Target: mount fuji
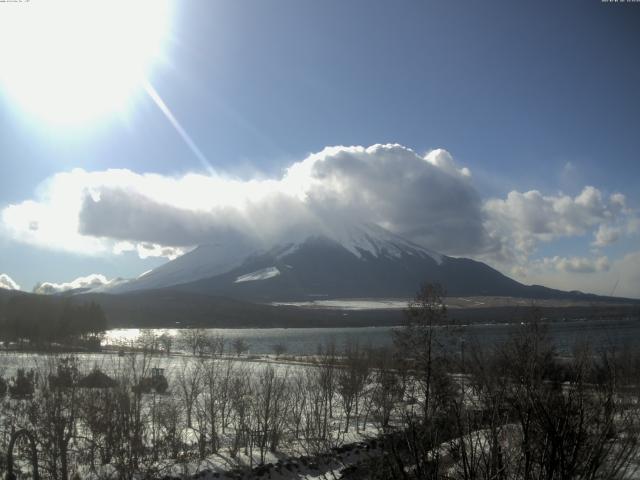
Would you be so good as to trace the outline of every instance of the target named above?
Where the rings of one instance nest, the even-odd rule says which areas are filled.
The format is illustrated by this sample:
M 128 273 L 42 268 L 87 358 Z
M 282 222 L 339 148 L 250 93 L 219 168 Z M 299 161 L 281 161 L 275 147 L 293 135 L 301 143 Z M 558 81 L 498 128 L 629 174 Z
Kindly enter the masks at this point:
M 321 230 L 287 243 L 281 243 L 264 248 L 258 248 L 250 242 L 239 242 L 203 245 L 135 279 L 102 289 L 102 292 L 114 294 L 170 288 L 174 291 L 227 297 L 261 303 L 307 301 L 323 299 L 368 298 L 410 298 L 423 282 L 441 283 L 450 296 L 501 296 L 533 298 L 591 297 L 577 292 L 565 292 L 540 286 L 527 286 L 507 277 L 484 263 L 464 258 L 454 258 L 437 253 L 394 234 L 376 225 L 364 224 Z

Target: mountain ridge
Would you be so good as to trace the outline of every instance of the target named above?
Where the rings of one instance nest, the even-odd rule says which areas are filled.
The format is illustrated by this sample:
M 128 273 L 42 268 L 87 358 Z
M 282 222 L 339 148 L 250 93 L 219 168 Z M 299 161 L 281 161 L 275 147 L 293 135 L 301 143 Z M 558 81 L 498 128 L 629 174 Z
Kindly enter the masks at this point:
M 363 224 L 334 227 L 318 231 L 294 241 L 265 246 L 247 242 L 236 242 L 230 245 L 215 244 L 203 245 L 131 281 L 100 289 L 95 292 L 119 294 L 141 290 L 169 288 L 186 292 L 220 296 L 261 303 L 303 301 L 322 298 L 330 299 L 359 298 L 411 298 L 421 283 L 441 283 L 451 296 L 504 296 L 536 299 L 565 298 L 620 301 L 617 297 L 606 297 L 574 291 L 567 292 L 538 285 L 525 285 L 512 279 L 485 263 L 470 259 L 445 256 L 405 239 L 377 225 Z

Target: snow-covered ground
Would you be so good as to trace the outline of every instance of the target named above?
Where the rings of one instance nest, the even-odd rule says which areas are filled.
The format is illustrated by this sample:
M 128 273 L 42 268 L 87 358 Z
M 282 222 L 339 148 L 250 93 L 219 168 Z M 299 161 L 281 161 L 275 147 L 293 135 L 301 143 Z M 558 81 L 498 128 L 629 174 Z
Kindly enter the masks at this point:
M 341 470 L 357 462 L 380 454 L 380 449 L 366 442 L 380 434 L 372 414 L 364 411 L 364 402 L 358 428 L 351 422 L 349 433 L 345 433 L 345 415 L 336 392 L 333 417 L 330 421 L 330 433 L 326 439 L 316 441 L 300 439 L 287 430 L 286 436 L 276 452 L 266 452 L 262 466 L 259 450 L 255 445 L 247 451 L 242 448 L 234 454 L 231 445 L 233 441 L 233 423 L 227 427 L 227 434 L 221 434 L 221 448 L 218 452 L 199 459 L 197 454 L 199 433 L 191 428 L 183 427 L 179 434 L 182 442 L 190 447 L 184 453 L 175 458 L 160 461 L 155 467 L 162 477 L 167 475 L 182 478 L 197 478 L 206 479 L 223 478 L 231 474 L 238 479 L 270 478 L 275 479 L 329 479 L 338 477 Z M 236 375 L 248 374 L 255 378 L 254 383 L 259 383 L 262 373 L 267 366 L 275 368 L 277 376 L 287 378 L 295 384 L 295 378 L 305 378 L 309 370 L 317 367 L 271 356 L 213 359 L 222 369 L 228 361 L 233 362 Z M 23 353 L 3 351 L 0 355 L 0 374 L 5 378 L 15 376 L 17 369 L 35 369 L 45 375 L 49 371 L 55 371 L 56 362 L 65 355 Z M 103 353 L 76 354 L 82 375 L 97 367 L 107 374 L 117 377 L 133 366 L 131 354 Z M 182 397 L 178 379 L 181 373 L 199 363 L 200 359 L 181 354 L 175 354 L 170 356 L 154 355 L 148 358 L 148 368 L 163 368 L 169 382 L 168 396 Z M 76 466 L 82 478 L 94 479 L 118 477 L 113 465 L 103 465 L 93 472 L 82 466 Z M 142 354 L 138 353 L 137 362 L 141 360 Z M 367 403 L 370 410 L 372 403 Z
M 308 308 L 347 310 L 401 310 L 407 308 L 408 299 L 334 299 L 332 300 L 317 300 L 302 302 L 276 302 L 272 305 L 294 306 Z

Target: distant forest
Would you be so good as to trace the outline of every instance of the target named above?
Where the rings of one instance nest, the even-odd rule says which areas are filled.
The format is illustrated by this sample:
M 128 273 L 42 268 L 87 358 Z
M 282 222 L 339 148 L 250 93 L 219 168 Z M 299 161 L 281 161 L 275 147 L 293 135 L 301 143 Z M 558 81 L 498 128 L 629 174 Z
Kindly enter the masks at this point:
M 46 343 L 50 333 L 52 342 L 62 343 L 66 339 L 88 337 L 109 328 L 280 328 L 390 326 L 403 325 L 404 310 L 338 310 L 255 303 L 232 298 L 201 294 L 171 289 L 146 290 L 117 295 L 103 294 L 89 294 L 66 296 L 46 296 L 0 289 L 0 339 L 15 341 L 21 339 Z M 609 304 L 604 302 L 594 305 L 566 306 L 536 306 L 540 316 L 551 322 L 581 319 L 591 319 L 616 321 L 622 318 L 640 318 L 640 307 L 638 303 Z M 451 320 L 460 324 L 483 323 L 518 323 L 526 321 L 535 302 L 528 306 L 516 305 L 484 306 L 476 308 L 452 308 L 449 315 Z
M 28 342 L 36 347 L 54 343 L 74 344 L 81 343 L 96 344 L 98 335 L 107 329 L 107 320 L 102 308 L 95 302 L 76 304 L 67 299 L 63 300 L 53 297 L 34 295 L 15 295 L 0 303 L 0 341 L 21 343 Z

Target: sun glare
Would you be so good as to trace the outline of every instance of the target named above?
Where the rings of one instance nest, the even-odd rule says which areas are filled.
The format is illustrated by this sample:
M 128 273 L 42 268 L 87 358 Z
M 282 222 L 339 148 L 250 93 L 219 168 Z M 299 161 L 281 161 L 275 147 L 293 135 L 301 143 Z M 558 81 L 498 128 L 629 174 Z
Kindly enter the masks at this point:
M 22 109 L 31 114 L 54 124 L 67 124 L 82 123 L 112 112 L 125 111 L 135 91 L 142 89 L 153 62 L 159 58 L 169 29 L 170 7 L 167 0 L 138 0 L 134 1 L 112 0 L 32 0 L 27 3 L 6 3 L 0 16 L 0 79 L 4 93 Z

